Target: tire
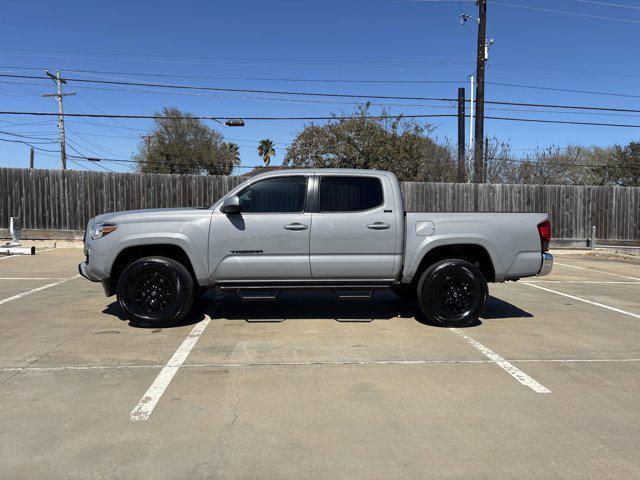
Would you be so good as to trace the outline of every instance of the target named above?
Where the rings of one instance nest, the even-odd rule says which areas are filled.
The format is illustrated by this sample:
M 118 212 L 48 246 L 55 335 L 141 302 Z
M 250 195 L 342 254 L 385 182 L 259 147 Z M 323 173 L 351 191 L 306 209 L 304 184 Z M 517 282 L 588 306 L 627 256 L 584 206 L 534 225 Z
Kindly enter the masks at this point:
M 136 260 L 126 267 L 119 278 L 116 291 L 118 302 L 128 318 L 136 325 L 147 327 L 169 326 L 178 322 L 190 311 L 194 298 L 194 280 L 190 273 L 184 265 L 172 259 L 159 256 L 151 256 Z
M 390 290 L 403 300 L 414 301 L 417 295 L 417 290 L 414 284 L 395 284 L 390 286 Z
M 417 290 L 419 307 L 428 318 L 446 327 L 464 327 L 477 322 L 485 307 L 488 290 L 486 281 L 481 271 L 475 266 L 467 261 L 456 259 L 447 259 L 436 263 L 425 270 L 420 279 Z

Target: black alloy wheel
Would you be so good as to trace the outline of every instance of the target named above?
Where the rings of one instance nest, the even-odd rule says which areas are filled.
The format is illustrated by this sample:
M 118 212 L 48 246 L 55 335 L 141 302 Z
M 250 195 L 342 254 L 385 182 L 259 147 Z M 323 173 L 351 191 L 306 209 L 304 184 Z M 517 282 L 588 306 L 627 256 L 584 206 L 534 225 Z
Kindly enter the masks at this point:
M 172 259 L 158 256 L 140 258 L 128 265 L 119 278 L 117 286 L 117 294 L 118 302 L 128 318 L 136 325 L 145 326 L 166 326 L 179 322 L 189 311 L 192 305 L 194 297 L 194 279 L 184 265 Z
M 476 266 L 466 261 L 457 259 L 448 259 L 436 263 L 424 271 L 418 285 L 418 299 L 421 310 L 428 318 L 446 326 L 452 327 L 467 326 L 476 322 L 484 310 L 488 293 L 487 284 L 483 274 Z

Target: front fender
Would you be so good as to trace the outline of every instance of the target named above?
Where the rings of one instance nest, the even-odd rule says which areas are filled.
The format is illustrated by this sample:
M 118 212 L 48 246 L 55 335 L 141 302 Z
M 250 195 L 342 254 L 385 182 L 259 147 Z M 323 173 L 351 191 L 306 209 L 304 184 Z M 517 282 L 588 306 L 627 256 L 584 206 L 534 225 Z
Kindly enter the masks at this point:
M 148 245 L 173 245 L 182 249 L 186 254 L 190 261 L 197 279 L 201 284 L 205 284 L 208 278 L 208 274 L 206 264 L 204 260 L 206 257 L 206 241 L 204 244 L 205 253 L 201 253 L 197 246 L 191 238 L 185 234 L 172 232 L 156 233 L 148 232 L 125 235 L 119 238 L 111 250 L 111 256 L 107 273 L 110 273 L 111 267 L 119 254 L 127 248 Z

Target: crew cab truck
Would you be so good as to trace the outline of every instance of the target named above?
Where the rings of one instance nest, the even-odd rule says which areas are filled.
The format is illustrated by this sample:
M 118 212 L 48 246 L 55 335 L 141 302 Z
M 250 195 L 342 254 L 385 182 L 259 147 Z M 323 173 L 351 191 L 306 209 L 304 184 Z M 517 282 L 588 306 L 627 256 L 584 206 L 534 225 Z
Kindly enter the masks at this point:
M 344 298 L 355 298 L 379 288 L 389 288 L 402 297 L 416 300 L 427 318 L 448 326 L 464 326 L 476 321 L 485 308 L 488 282 L 501 282 L 550 273 L 554 258 L 547 252 L 552 231 L 545 213 L 405 213 L 400 185 L 393 173 L 371 170 L 324 169 L 273 170 L 246 180 L 207 209 L 181 208 L 126 211 L 100 215 L 88 221 L 84 247 L 86 260 L 79 265 L 79 272 L 90 280 L 102 283 L 107 296 L 116 295 L 120 306 L 133 323 L 148 326 L 163 326 L 178 322 L 189 312 L 195 296 L 211 288 L 242 295 L 246 299 L 275 298 L 282 290 L 331 289 Z

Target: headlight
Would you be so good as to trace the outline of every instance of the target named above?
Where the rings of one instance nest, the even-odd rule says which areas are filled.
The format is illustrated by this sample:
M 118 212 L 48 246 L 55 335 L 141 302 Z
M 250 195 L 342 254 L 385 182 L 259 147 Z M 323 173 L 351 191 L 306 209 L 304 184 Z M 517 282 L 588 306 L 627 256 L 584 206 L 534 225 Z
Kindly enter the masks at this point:
M 117 225 L 110 223 L 99 223 L 94 225 L 91 231 L 90 235 L 93 240 L 103 237 L 108 234 L 116 230 L 117 229 Z

